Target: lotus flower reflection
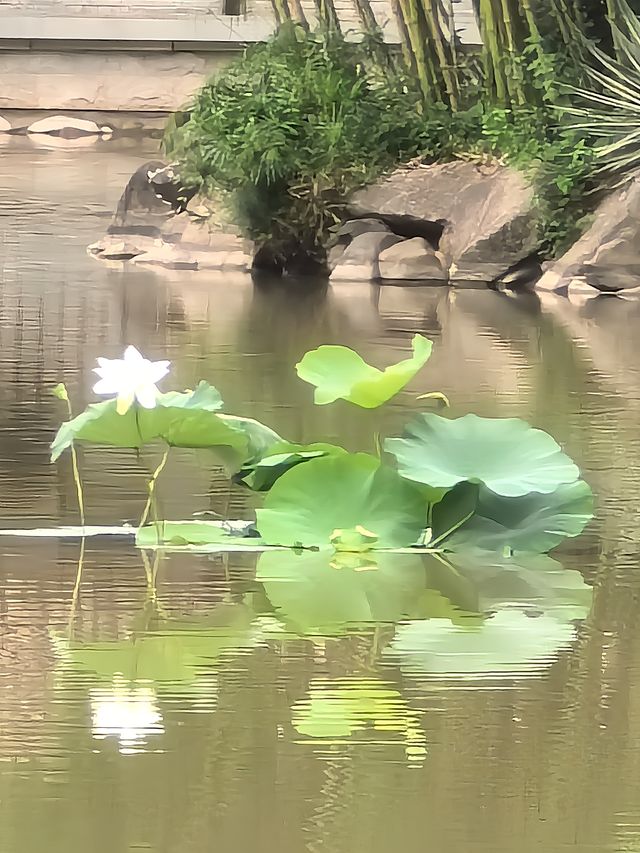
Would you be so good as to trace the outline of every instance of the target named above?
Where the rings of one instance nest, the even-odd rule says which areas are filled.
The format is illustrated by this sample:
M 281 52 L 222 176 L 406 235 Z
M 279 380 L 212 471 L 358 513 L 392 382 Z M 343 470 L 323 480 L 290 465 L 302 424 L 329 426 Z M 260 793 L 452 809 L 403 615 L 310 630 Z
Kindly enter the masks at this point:
M 90 695 L 93 736 L 97 739 L 117 737 L 121 752 L 127 752 L 151 735 L 164 734 L 161 714 L 158 708 L 155 691 L 149 687 L 132 685 L 122 678 L 117 676 L 110 688 L 93 688 Z
M 119 415 L 125 414 L 136 400 L 143 408 L 151 409 L 155 407 L 158 392 L 157 383 L 169 373 L 170 361 L 152 362 L 144 358 L 134 346 L 127 346 L 122 359 L 97 358 L 99 366 L 93 370 L 100 378 L 93 388 L 94 393 L 107 396 L 116 395 L 116 409 Z

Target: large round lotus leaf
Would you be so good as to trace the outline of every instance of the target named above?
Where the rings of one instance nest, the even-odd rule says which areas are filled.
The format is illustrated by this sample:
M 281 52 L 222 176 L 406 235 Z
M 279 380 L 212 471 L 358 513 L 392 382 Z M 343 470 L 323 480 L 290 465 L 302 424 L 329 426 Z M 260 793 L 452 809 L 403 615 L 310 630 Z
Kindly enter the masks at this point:
M 506 609 L 500 611 L 479 625 L 460 626 L 446 619 L 413 621 L 399 627 L 395 637 L 384 653 L 391 661 L 398 662 L 407 673 L 446 677 L 530 677 L 542 674 L 551 664 L 562 650 L 570 647 L 576 633 L 572 623 L 547 614 L 534 616 L 516 609 Z
M 229 468 L 236 470 L 247 461 L 263 454 L 272 445 L 282 440 L 274 431 L 257 421 L 217 413 L 222 403 L 219 392 L 202 381 L 193 392 L 159 394 L 154 409 L 145 409 L 135 405 L 122 415 L 117 413 L 115 400 L 89 405 L 85 411 L 61 426 L 51 446 L 53 462 L 75 441 L 129 448 L 139 448 L 154 441 L 163 440 L 170 446 L 192 448 L 206 448 L 217 451 Z
M 562 485 L 549 495 L 535 492 L 517 498 L 505 498 L 481 486 L 474 515 L 446 538 L 442 544 L 446 550 L 459 551 L 468 547 L 499 551 L 506 549 L 516 552 L 544 553 L 559 545 L 565 538 L 578 536 L 593 516 L 593 496 L 589 485 L 581 480 L 570 484 Z M 439 505 L 434 510 L 434 517 L 438 515 Z
M 533 428 L 520 419 L 489 419 L 470 414 L 457 419 L 450 419 L 427 413 L 419 416 L 407 426 L 402 437 L 389 439 L 385 442 L 385 449 L 397 458 L 399 472 L 406 478 L 435 487 L 450 488 L 463 481 L 482 483 L 498 495 L 514 497 L 534 492 L 549 493 L 555 491 L 561 484 L 574 482 L 579 476 L 578 468 L 562 451 L 553 438 L 545 432 Z
M 263 553 L 259 558 L 255 578 L 262 583 L 267 597 L 277 616 L 295 633 L 339 635 L 354 629 L 377 624 L 390 624 L 417 613 L 415 606 L 425 586 L 425 574 L 421 555 L 370 552 L 366 554 L 345 555 L 322 551 L 273 551 Z
M 433 343 L 420 335 L 415 335 L 412 341 L 413 356 L 389 367 L 382 371 L 368 364 L 354 351 L 347 347 L 325 345 L 306 353 L 296 368 L 299 377 L 317 387 L 314 398 L 317 405 L 324 405 L 341 398 L 364 408 L 376 408 L 397 394 L 416 374 L 424 366 L 431 353 Z
M 360 526 L 376 536 L 378 547 L 389 548 L 408 546 L 415 542 L 425 525 L 426 503 L 419 490 L 373 456 L 360 453 L 314 459 L 291 469 L 278 480 L 268 494 L 263 508 L 257 510 L 257 527 L 264 542 L 274 545 L 328 546 L 335 531 L 353 529 Z

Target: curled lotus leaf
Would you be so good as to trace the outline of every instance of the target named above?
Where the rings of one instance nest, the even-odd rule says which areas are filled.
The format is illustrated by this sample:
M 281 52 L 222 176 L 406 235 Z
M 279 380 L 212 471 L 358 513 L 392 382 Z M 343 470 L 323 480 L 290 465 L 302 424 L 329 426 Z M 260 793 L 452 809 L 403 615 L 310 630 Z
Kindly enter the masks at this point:
M 324 345 L 306 353 L 296 367 L 298 377 L 316 387 L 314 398 L 316 404 L 323 405 L 342 399 L 364 408 L 376 408 L 390 399 L 403 389 L 424 365 L 431 354 L 432 342 L 420 335 L 415 335 L 412 341 L 412 356 L 383 370 L 378 369 L 368 364 L 352 349 L 342 346 Z

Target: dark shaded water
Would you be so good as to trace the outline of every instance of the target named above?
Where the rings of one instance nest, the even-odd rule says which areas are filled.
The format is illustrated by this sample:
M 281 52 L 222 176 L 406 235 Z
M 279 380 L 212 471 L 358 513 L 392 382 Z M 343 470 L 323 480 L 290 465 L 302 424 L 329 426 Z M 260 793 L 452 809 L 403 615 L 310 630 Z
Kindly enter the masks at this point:
M 261 418 L 292 440 L 337 439 L 366 450 L 376 429 L 395 430 L 415 405 L 414 395 L 438 388 L 450 397 L 456 412 L 520 416 L 552 432 L 579 462 L 598 496 L 598 516 L 587 534 L 564 550 L 562 566 L 544 561 L 507 582 L 484 571 L 455 582 L 409 564 L 399 572 L 316 568 L 317 586 L 273 580 L 273 567 L 249 554 L 218 556 L 169 554 L 154 566 L 123 539 L 88 539 L 80 576 L 78 540 L 0 537 L 0 853 L 86 853 L 239 851 L 365 853 L 396 851 L 632 851 L 640 848 L 640 644 L 638 546 L 640 369 L 637 357 L 638 312 L 633 304 L 606 300 L 576 308 L 560 301 L 538 305 L 493 293 L 351 286 L 300 293 L 284 286 L 255 288 L 245 278 L 100 266 L 84 249 L 102 234 L 128 175 L 155 151 L 106 147 L 81 150 L 34 149 L 21 139 L 0 150 L 0 516 L 3 529 L 78 523 L 69 459 L 50 466 L 47 449 L 63 413 L 49 388 L 64 379 L 78 410 L 90 399 L 91 370 L 98 355 L 115 356 L 129 343 L 173 362 L 172 387 L 182 388 L 204 377 L 219 387 L 230 411 Z M 380 367 L 402 357 L 417 330 L 435 340 L 435 355 L 419 379 L 383 416 L 339 406 L 317 409 L 292 367 L 305 350 L 327 341 L 351 345 Z M 144 502 L 145 476 L 157 458 L 93 449 L 81 453 L 90 524 L 135 523 Z M 200 454 L 175 454 L 159 483 L 163 514 L 171 519 L 209 508 L 238 518 L 251 512 L 241 492 L 232 492 Z M 472 606 L 498 613 L 477 635 L 456 633 L 456 613 Z M 413 611 L 438 617 L 424 627 Z

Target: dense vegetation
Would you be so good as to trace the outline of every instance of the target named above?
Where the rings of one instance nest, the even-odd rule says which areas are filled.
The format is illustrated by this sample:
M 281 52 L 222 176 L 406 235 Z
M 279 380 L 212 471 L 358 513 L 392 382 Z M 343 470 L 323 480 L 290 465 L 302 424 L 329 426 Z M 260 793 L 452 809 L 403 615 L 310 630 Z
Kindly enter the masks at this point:
M 357 45 L 343 38 L 331 0 L 322 0 L 317 11 L 322 27 L 311 33 L 298 2 L 273 0 L 280 29 L 271 41 L 254 47 L 201 89 L 180 127 L 176 121 L 166 138 L 167 149 L 181 161 L 184 179 L 206 191 L 226 194 L 234 218 L 262 249 L 260 256 L 267 264 L 290 268 L 313 260 L 322 263 L 331 228 L 340 219 L 348 194 L 400 163 L 417 157 L 426 162 L 455 158 L 498 158 L 528 172 L 537 188 L 548 254 L 558 250 L 574 232 L 596 190 L 640 165 L 638 118 L 640 101 L 640 22 L 625 0 L 476 0 L 484 46 L 479 57 L 462 50 L 453 31 L 450 5 L 444 0 L 397 0 L 394 4 L 401 36 L 400 50 L 384 44 L 367 0 L 355 0 L 365 36 Z

